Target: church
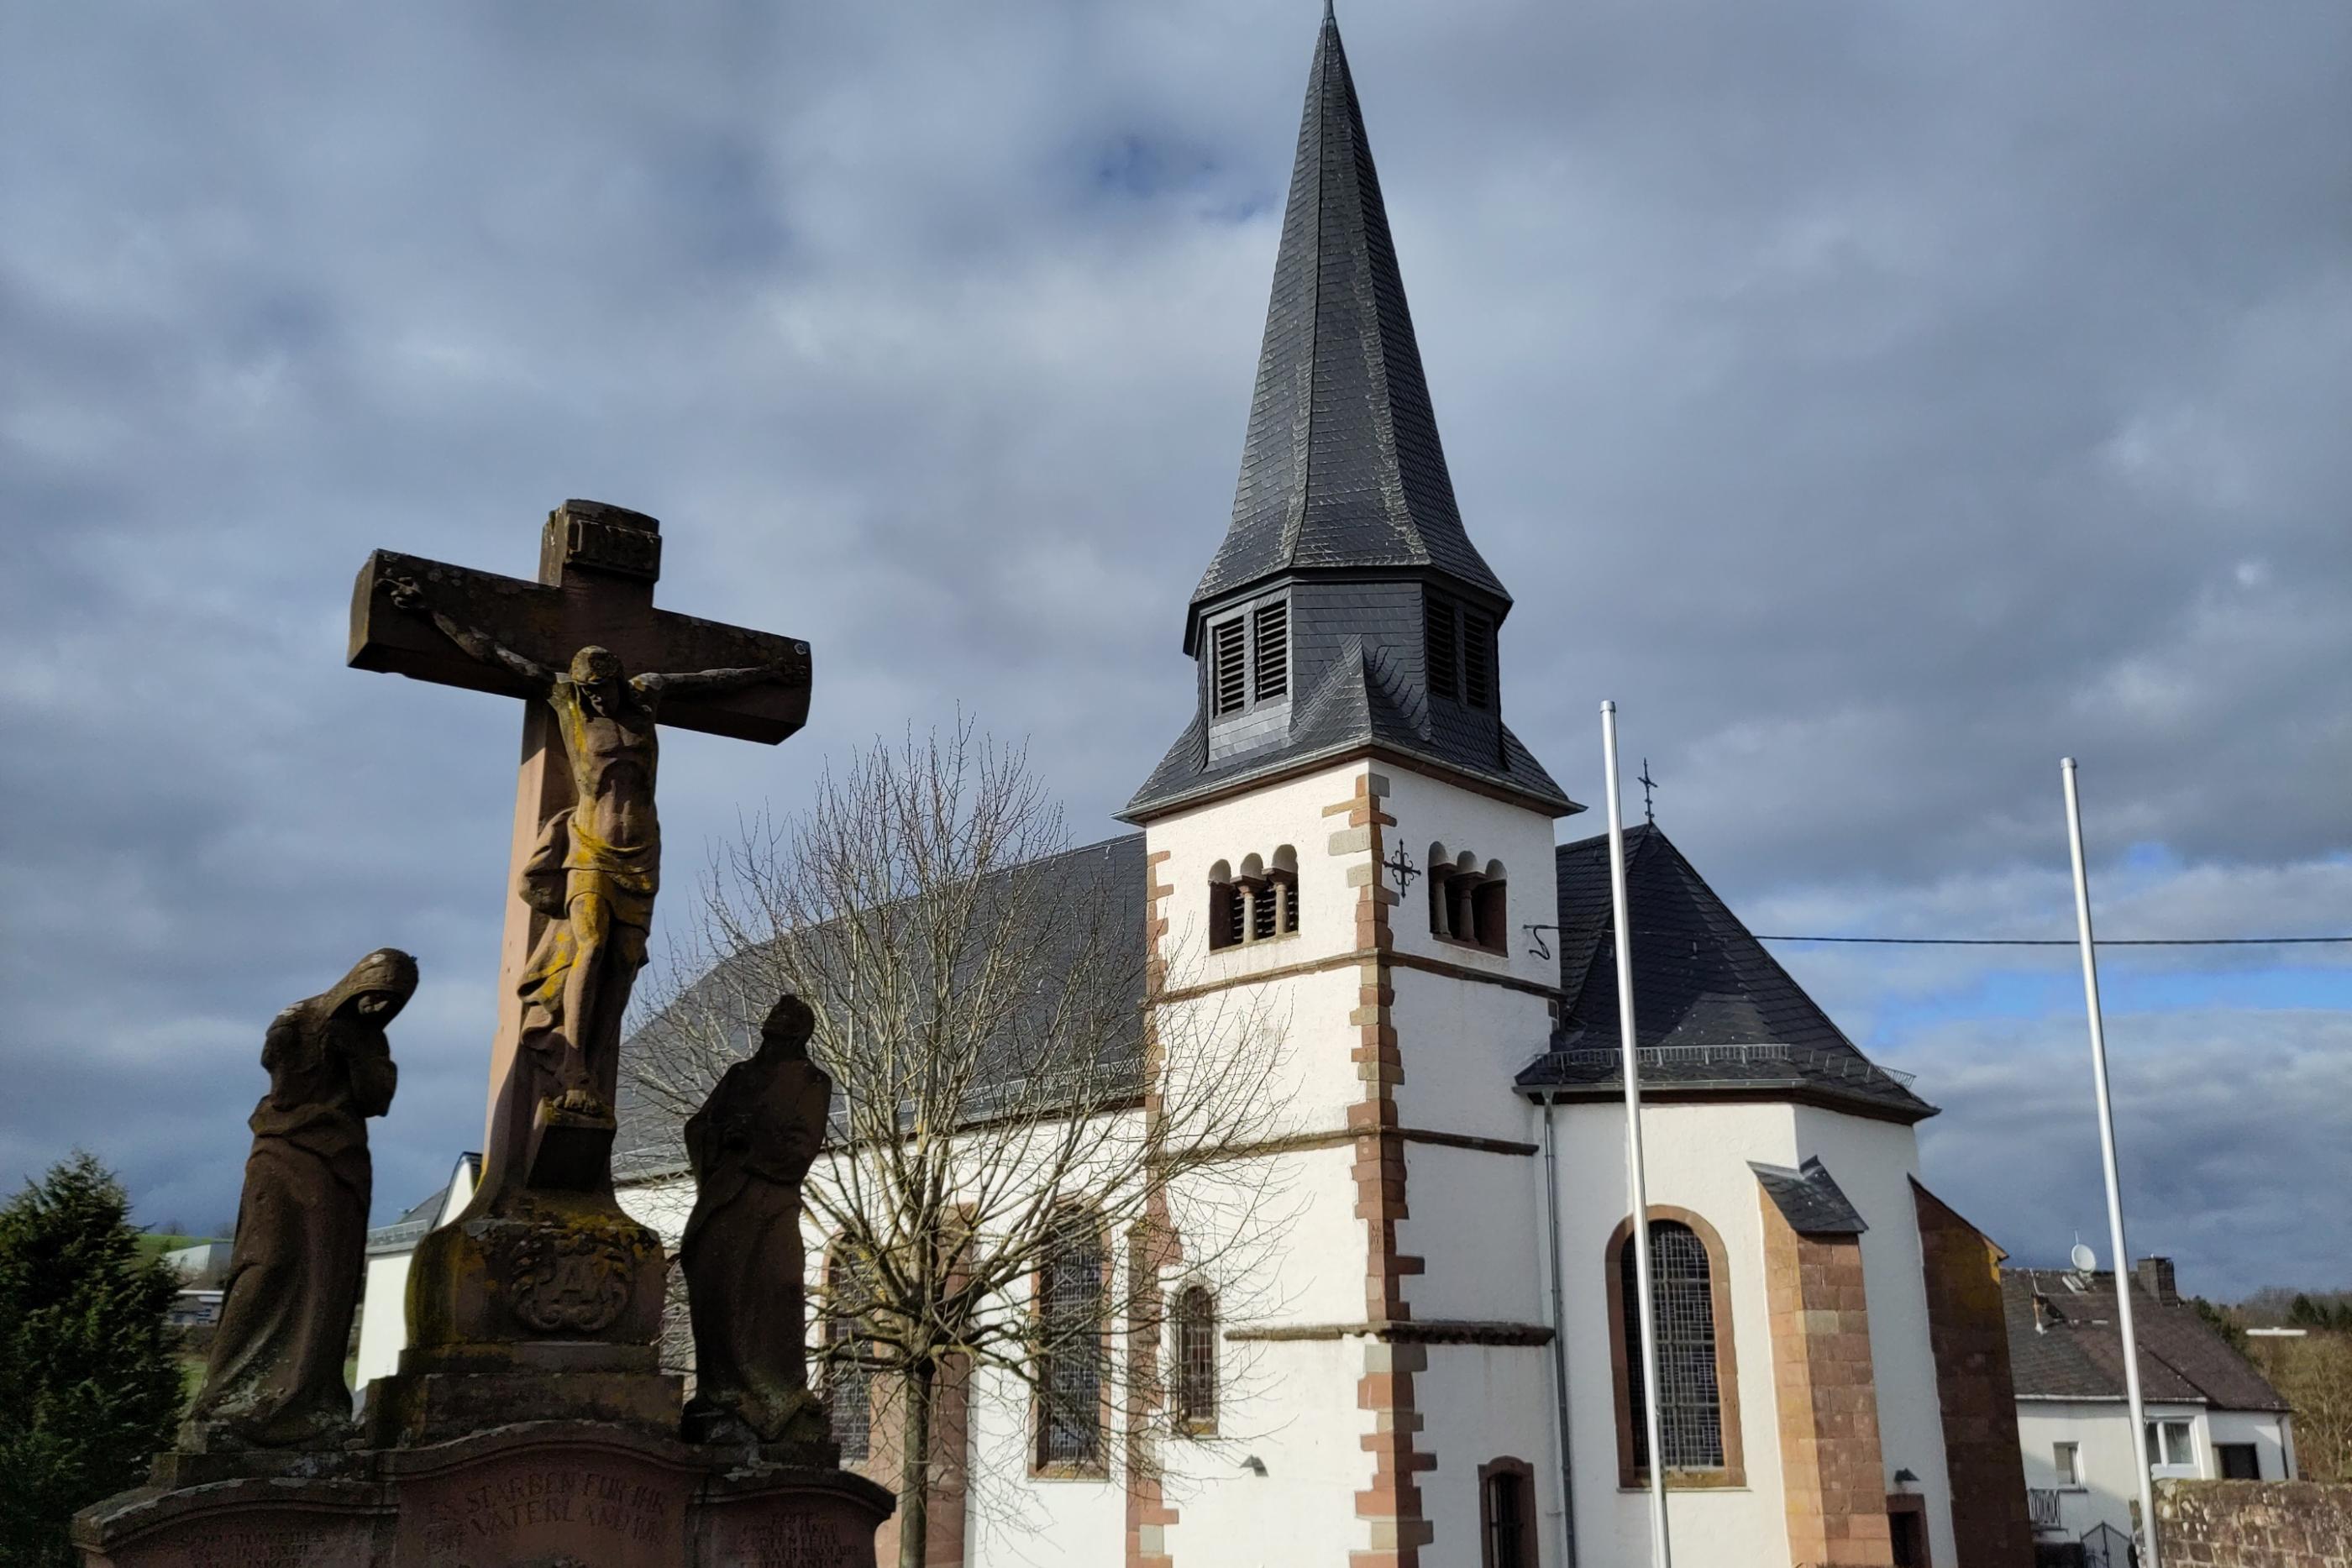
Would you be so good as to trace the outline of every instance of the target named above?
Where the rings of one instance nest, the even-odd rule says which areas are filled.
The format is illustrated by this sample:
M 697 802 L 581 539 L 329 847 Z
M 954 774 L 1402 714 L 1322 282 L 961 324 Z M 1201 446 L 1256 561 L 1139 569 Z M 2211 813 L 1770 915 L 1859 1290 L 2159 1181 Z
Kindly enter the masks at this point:
M 1179 1319 L 1209 1380 L 1247 1354 L 1248 1387 L 1208 1391 L 1200 1430 L 1165 1437 L 1147 1475 L 1111 1440 L 1090 1469 L 969 1453 L 972 1482 L 1022 1492 L 1031 1525 L 1016 1534 L 934 1503 L 933 1562 L 1168 1568 L 1631 1568 L 1650 1561 L 1647 1478 L 1664 1466 L 1675 1555 L 1698 1568 L 2024 1568 L 2033 1555 L 2010 1382 L 1998 1249 L 1921 1184 L 1916 1127 L 1937 1112 L 1906 1077 L 1873 1063 L 1761 946 L 1664 831 L 1640 825 L 1626 836 L 1656 1297 L 1663 1454 L 1647 1453 L 1633 1284 L 1607 840 L 1563 827 L 1581 810 L 1507 724 L 1499 632 L 1514 603 L 1459 515 L 1353 79 L 1328 9 L 1316 42 L 1231 521 L 1181 613 L 1196 708 L 1120 814 L 1136 831 L 1082 858 L 1133 894 L 1137 943 L 1188 983 L 1157 1005 L 1193 1008 L 1242 993 L 1284 1015 L 1297 1133 L 1254 1157 L 1280 1162 L 1294 1211 L 1250 1309 L 1204 1301 Z M 636 1166 L 623 1198 L 674 1235 L 686 1181 L 675 1158 Z

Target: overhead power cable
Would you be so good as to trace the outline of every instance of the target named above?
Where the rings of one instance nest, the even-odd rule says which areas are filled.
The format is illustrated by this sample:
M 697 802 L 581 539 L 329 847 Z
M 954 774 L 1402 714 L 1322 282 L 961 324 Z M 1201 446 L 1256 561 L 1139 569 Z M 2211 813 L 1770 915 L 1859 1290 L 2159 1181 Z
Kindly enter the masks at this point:
M 1905 937 L 1890 936 L 1768 935 L 1757 934 L 1761 941 L 1876 945 L 1986 946 L 2047 946 L 2074 948 L 2079 945 L 2075 939 Z M 2352 936 L 2199 938 L 2096 938 L 2095 946 L 2215 946 L 2352 944 Z

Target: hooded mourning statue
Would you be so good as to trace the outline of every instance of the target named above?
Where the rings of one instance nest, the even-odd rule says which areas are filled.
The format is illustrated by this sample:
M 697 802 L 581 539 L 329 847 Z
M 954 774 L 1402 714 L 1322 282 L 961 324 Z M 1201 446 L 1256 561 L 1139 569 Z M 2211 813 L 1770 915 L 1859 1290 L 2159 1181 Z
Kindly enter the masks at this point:
M 372 1176 L 364 1119 L 384 1113 L 393 1100 L 397 1078 L 384 1030 L 415 992 L 418 973 L 413 956 L 387 947 L 364 956 L 333 988 L 284 1009 L 267 1030 L 261 1060 L 271 1085 L 248 1121 L 253 1134 L 219 1320 L 203 1385 L 181 1437 L 184 1448 L 332 1448 L 349 1436 L 352 1401 L 343 1373 L 346 1346 L 362 1285 Z
M 687 1436 L 698 1441 L 822 1442 L 825 1430 L 820 1404 L 807 1387 L 801 1184 L 822 1146 L 831 1103 L 832 1081 L 806 1054 L 814 1016 L 799 998 L 786 994 L 768 1015 L 754 1055 L 729 1068 L 684 1131 L 698 1195 L 679 1249 L 695 1344 L 697 1391 L 686 1412 Z

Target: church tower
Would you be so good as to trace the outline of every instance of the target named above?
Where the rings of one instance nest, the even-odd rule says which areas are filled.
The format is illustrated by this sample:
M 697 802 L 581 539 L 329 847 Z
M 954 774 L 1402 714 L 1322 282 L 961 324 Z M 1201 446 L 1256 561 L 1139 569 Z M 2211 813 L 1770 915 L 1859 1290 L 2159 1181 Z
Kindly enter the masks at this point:
M 1224 1343 L 1256 1362 L 1253 1401 L 1223 1416 L 1292 1486 L 1229 1485 L 1231 1460 L 1171 1444 L 1170 1484 L 1129 1496 L 1129 1562 L 1348 1561 L 1355 1568 L 1418 1564 L 1435 1531 L 1467 1547 L 1480 1519 L 1446 1517 L 1423 1486 L 1436 1446 L 1541 1469 L 1552 1395 L 1537 1269 L 1522 1239 L 1542 1231 L 1529 1111 L 1496 1086 L 1544 1048 L 1554 1026 L 1560 972 L 1524 928 L 1554 922 L 1553 820 L 1579 810 L 1506 725 L 1498 634 L 1512 600 L 1464 528 L 1445 461 L 1364 124 L 1338 27 L 1327 8 L 1314 52 L 1231 523 L 1188 605 L 1181 644 L 1197 666 L 1193 717 L 1121 815 L 1147 832 L 1149 939 L 1171 1006 L 1223 1006 L 1278 1022 L 1290 1090 L 1275 1153 L 1297 1216 L 1257 1300 L 1272 1315 L 1223 1324 Z M 1495 1427 L 1528 1436 L 1487 1453 Z M 1551 1488 L 1521 1469 L 1507 1485 Z

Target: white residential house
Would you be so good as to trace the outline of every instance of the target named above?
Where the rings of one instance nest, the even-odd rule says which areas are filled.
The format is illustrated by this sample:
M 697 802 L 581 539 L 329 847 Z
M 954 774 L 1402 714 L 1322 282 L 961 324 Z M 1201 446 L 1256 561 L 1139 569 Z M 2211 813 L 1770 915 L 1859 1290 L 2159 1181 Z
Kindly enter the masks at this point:
M 1044 1432 L 1017 1386 L 974 1383 L 962 1439 L 972 1482 L 1021 1497 L 1028 1528 L 1015 1532 L 944 1496 L 933 1502 L 934 1562 L 1127 1568 L 1629 1568 L 1648 1559 L 1638 1366 L 1606 843 L 1556 830 L 1580 810 L 1503 720 L 1508 593 L 1465 529 L 1447 469 L 1358 99 L 1336 25 L 1327 13 L 1316 45 L 1232 519 L 1198 586 L 1157 585 L 1195 680 L 1192 718 L 1120 815 L 1139 831 L 1072 857 L 1133 897 L 1137 941 L 1187 978 L 1184 1007 L 1234 997 L 1283 1019 L 1294 1134 L 1247 1156 L 1280 1163 L 1289 1228 L 1248 1304 L 1188 1298 L 1181 1270 L 1159 1280 L 1214 1393 L 1215 1429 L 1153 1438 L 1156 1467 L 1129 1468 L 1127 1432 Z M 2024 1481 L 2004 1383 L 1997 1249 L 1921 1186 L 1916 1127 L 1935 1108 L 1858 1049 L 1746 928 L 1662 831 L 1628 835 L 1667 1468 L 1679 1560 L 1710 1568 L 2021 1565 L 2032 1556 Z M 622 1201 L 672 1239 L 691 1203 L 676 1124 L 624 1097 Z M 398 1322 L 389 1243 L 372 1261 L 363 1369 L 388 1368 Z M 1641 592 L 1639 582 L 1547 584 L 1528 636 L 1576 613 L 1575 591 Z M 1124 1246 L 1102 1249 L 1089 1268 L 1135 1268 Z M 1595 737 L 1582 726 L 1556 742 L 1589 757 Z M 1126 1364 L 1114 1323 L 1099 1373 Z
M 480 1170 L 480 1155 L 470 1151 L 458 1156 L 447 1184 L 407 1209 L 394 1222 L 371 1229 L 367 1236 L 365 1272 L 360 1315 L 360 1336 L 353 1378 L 354 1396 L 362 1399 L 369 1381 L 394 1372 L 405 1340 L 404 1301 L 410 1262 L 418 1239 L 463 1209 L 471 1198 Z
M 2056 1544 L 2083 1541 L 2104 1529 L 2129 1536 L 2137 1491 L 2114 1273 L 2007 1268 L 2001 1272 L 2020 1438 L 2037 1540 Z M 2140 1259 L 2130 1281 L 2152 1473 L 2158 1478 L 2290 1479 L 2296 1478 L 2292 1413 L 2278 1392 L 2178 1294 L 2169 1259 Z

